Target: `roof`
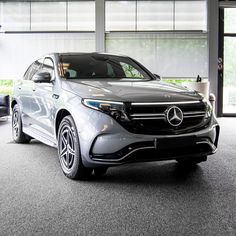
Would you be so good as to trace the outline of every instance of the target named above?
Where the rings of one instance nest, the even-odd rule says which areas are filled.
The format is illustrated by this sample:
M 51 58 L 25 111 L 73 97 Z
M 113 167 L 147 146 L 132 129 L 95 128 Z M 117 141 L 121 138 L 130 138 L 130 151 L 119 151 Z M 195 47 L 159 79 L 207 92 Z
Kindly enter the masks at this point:
M 52 54 L 59 54 L 57 55 L 61 56 L 65 55 L 68 56 L 72 55 L 70 56 L 81 55 L 95 55 L 93 54 L 99 55 L 103 55 L 114 56 L 118 56 L 127 57 L 127 55 L 115 54 L 107 53 L 91 52 L 68 52 L 64 53 L 49 53 Z

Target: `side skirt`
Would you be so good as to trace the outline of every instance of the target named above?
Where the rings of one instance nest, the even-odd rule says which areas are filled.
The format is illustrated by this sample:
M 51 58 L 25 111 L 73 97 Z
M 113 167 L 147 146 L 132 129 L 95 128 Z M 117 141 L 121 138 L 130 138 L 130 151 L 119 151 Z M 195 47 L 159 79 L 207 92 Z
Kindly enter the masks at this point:
M 45 144 L 55 148 L 57 148 L 57 143 L 55 139 L 53 139 L 49 136 L 37 130 L 32 128 L 33 127 L 24 127 L 23 130 L 24 134 L 25 133 L 33 138 L 34 138 Z

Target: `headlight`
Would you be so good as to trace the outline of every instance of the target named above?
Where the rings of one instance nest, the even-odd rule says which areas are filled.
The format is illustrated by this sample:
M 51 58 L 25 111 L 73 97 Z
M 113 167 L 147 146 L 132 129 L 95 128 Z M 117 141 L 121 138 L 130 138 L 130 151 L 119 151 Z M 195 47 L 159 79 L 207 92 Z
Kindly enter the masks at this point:
M 83 99 L 82 102 L 84 105 L 88 107 L 93 109 L 98 110 L 107 114 L 111 116 L 115 119 L 119 121 L 125 121 L 129 119 L 125 113 L 124 103 L 120 102 L 112 101 L 101 100 L 87 99 Z
M 211 117 L 212 115 L 213 109 L 211 104 L 208 100 L 204 98 L 203 101 L 205 103 L 206 107 L 205 119 L 207 119 Z

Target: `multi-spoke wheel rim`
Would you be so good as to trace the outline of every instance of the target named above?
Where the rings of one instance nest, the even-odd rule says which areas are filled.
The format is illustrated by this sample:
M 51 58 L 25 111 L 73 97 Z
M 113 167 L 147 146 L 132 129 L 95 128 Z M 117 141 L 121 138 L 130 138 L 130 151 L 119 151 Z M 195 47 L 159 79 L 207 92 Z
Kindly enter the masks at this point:
M 19 134 L 19 112 L 17 111 L 16 110 L 13 114 L 12 123 L 13 135 L 15 139 L 18 138 Z
M 75 159 L 75 142 L 74 133 L 72 129 L 69 125 L 64 125 L 66 126 L 63 126 L 60 132 L 59 143 L 59 156 L 62 167 L 64 171 L 68 172 L 72 169 Z

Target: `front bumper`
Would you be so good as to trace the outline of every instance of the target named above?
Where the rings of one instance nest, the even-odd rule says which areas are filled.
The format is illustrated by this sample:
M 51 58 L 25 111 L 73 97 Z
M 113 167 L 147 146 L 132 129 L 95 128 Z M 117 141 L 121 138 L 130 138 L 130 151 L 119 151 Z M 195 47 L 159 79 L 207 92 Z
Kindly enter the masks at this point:
M 189 158 L 196 156 L 203 156 L 210 155 L 215 153 L 217 149 L 218 140 L 219 136 L 219 125 L 215 125 L 209 129 L 203 130 L 201 132 L 193 133 L 185 135 L 171 136 L 166 136 L 144 137 L 141 139 L 147 139 L 142 141 L 129 144 L 117 151 L 112 153 L 99 153 L 95 151 L 98 149 L 97 145 L 99 145 L 101 140 L 104 137 L 98 137 L 93 146 L 90 153 L 90 156 L 93 161 L 100 162 L 104 164 L 112 165 L 117 164 L 122 164 L 130 162 L 137 162 L 165 160 L 177 159 L 189 156 Z M 111 146 L 119 142 L 111 135 L 106 135 L 107 146 Z
M 197 156 L 210 155 L 215 153 L 217 149 L 220 128 L 214 116 L 212 118 L 208 127 L 198 131 L 184 134 L 172 135 L 153 135 L 135 134 L 130 132 L 125 129 L 112 118 L 104 113 L 87 108 L 81 104 L 78 114 L 74 114 L 76 124 L 78 131 L 80 142 L 80 147 L 83 164 L 87 167 L 92 168 L 103 166 L 114 166 L 131 162 L 138 162 L 153 161 L 177 159 Z

